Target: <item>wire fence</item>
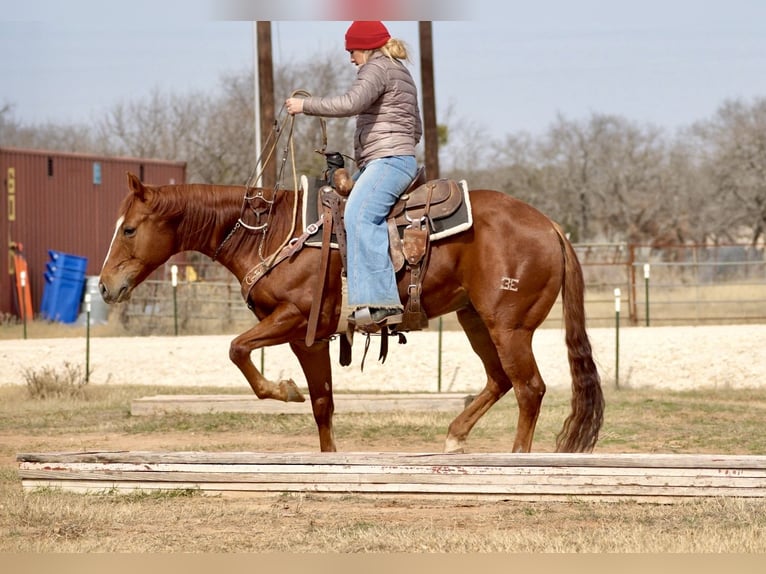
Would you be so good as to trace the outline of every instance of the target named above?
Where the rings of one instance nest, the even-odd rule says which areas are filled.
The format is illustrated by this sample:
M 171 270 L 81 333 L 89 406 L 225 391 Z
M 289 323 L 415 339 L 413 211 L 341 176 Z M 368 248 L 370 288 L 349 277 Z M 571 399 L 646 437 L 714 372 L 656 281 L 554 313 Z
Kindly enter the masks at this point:
M 620 289 L 624 321 L 630 325 L 690 325 L 766 323 L 766 262 L 764 248 L 741 244 L 657 247 L 623 243 L 575 244 L 586 283 L 586 314 L 589 326 L 610 326 L 614 324 L 615 289 Z M 136 289 L 130 303 L 119 308 L 120 320 L 128 331 L 139 335 L 158 334 L 215 334 L 238 333 L 255 324 L 256 320 L 243 301 L 238 282 L 226 269 L 196 254 L 184 254 L 166 265 Z M 560 300 L 554 307 L 542 327 L 559 327 L 563 324 Z M 442 319 L 446 329 L 459 329 L 453 313 Z M 173 286 L 171 269 L 174 264 L 179 271 L 177 286 Z

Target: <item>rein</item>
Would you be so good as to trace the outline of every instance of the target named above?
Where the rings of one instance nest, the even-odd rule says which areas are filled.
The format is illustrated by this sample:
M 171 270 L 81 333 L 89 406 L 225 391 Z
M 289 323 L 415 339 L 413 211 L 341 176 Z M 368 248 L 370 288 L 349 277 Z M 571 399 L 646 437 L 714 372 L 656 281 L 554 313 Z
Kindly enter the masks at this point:
M 236 223 L 217 247 L 212 257 L 213 261 L 217 260 L 223 248 L 236 232 L 243 228 L 248 230 L 262 233 L 258 252 L 261 259 L 269 268 L 273 265 L 280 252 L 290 241 L 296 229 L 298 212 L 298 180 L 295 162 L 293 132 L 295 116 L 285 116 L 280 125 L 276 120 L 266 143 L 264 150 L 258 158 L 255 167 L 251 171 L 245 184 L 245 192 L 239 217 Z M 265 237 L 271 221 L 273 206 L 283 178 L 285 165 L 288 155 L 291 159 L 294 195 L 291 225 L 291 229 L 278 248 L 264 258 L 263 251 Z M 271 160 L 275 161 L 274 154 L 282 135 L 285 131 L 284 127 L 288 120 L 290 121 L 286 145 L 284 149 L 277 179 L 275 183 L 273 196 L 271 200 L 266 198 L 262 188 L 256 187 L 262 176 L 266 166 Z M 263 213 L 259 213 L 251 206 L 255 201 L 267 204 L 268 208 L 264 222 L 253 225 L 246 223 L 243 218 L 249 205 L 259 223 Z M 326 147 L 326 124 L 323 118 L 319 118 L 323 141 L 323 151 Z M 296 90 L 291 96 L 299 95 L 310 96 L 305 90 Z M 280 115 L 284 113 L 285 109 L 283 104 Z M 251 190 L 255 190 L 254 194 L 250 195 Z
M 274 128 L 269 136 L 265 150 L 265 161 L 262 153 L 247 180 L 240 214 L 236 223 L 217 247 L 212 257 L 213 262 L 217 259 L 223 248 L 236 232 L 243 228 L 261 234 L 258 246 L 258 255 L 262 261 L 247 273 L 242 281 L 242 293 L 246 302 L 254 283 L 279 263 L 301 249 L 310 234 L 304 233 L 301 237 L 293 238 L 297 226 L 299 187 L 295 158 L 294 139 L 294 128 L 295 116 L 287 115 L 280 124 L 275 121 Z M 279 245 L 269 255 L 264 256 L 263 251 L 267 235 L 273 216 L 273 209 L 284 175 L 285 165 L 290 156 L 294 190 L 290 229 Z M 264 194 L 264 189 L 252 185 L 260 180 L 269 161 L 276 161 L 274 153 L 285 130 L 285 124 L 289 121 L 289 127 L 272 198 L 268 199 Z M 327 146 L 326 121 L 319 117 L 322 137 L 322 154 Z M 248 207 L 255 214 L 257 223 L 253 225 L 246 222 L 243 218 Z M 267 208 L 259 213 L 253 206 L 254 202 L 266 204 Z M 291 96 L 299 95 L 310 96 L 305 90 L 296 90 Z M 322 218 L 312 226 L 315 232 L 322 223 Z M 286 111 L 283 104 L 280 115 Z

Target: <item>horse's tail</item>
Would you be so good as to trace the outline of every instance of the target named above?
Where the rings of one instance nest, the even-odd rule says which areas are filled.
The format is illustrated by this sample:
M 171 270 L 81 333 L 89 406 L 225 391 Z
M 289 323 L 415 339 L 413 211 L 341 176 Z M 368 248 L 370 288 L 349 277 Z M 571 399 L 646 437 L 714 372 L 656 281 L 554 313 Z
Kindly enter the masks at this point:
M 591 452 L 597 441 L 599 432 L 603 422 L 604 401 L 599 374 L 592 356 L 592 349 L 585 327 L 584 292 L 584 282 L 582 270 L 575 251 L 559 226 L 554 224 L 562 248 L 564 259 L 564 279 L 562 285 L 563 313 L 565 328 L 565 336 L 572 379 L 571 413 L 565 421 L 561 430 L 556 439 L 556 452 Z

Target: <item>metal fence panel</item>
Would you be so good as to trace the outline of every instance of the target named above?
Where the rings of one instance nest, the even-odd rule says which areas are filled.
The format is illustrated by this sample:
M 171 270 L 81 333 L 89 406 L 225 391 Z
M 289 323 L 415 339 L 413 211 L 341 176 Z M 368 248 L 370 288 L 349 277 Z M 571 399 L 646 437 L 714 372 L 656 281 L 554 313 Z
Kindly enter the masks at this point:
M 746 245 L 689 245 L 657 249 L 649 246 L 614 243 L 610 244 L 577 244 L 575 248 L 581 263 L 586 284 L 586 314 L 589 326 L 609 326 L 614 324 L 614 289 L 619 288 L 622 294 L 624 320 L 633 325 L 682 325 L 765 323 L 766 319 L 766 261 L 763 248 Z M 186 254 L 175 260 L 180 269 L 180 281 L 177 289 L 179 330 L 185 334 L 238 333 L 252 326 L 256 320 L 243 302 L 237 280 L 224 268 L 196 254 Z M 137 289 L 130 303 L 121 310 L 122 321 L 130 331 L 142 334 L 173 334 L 174 310 L 170 268 L 171 260 L 159 280 L 147 281 Z M 542 326 L 559 328 L 562 324 L 560 299 Z M 453 315 L 444 318 L 446 328 L 459 328 Z M 647 264 L 649 277 L 644 278 Z

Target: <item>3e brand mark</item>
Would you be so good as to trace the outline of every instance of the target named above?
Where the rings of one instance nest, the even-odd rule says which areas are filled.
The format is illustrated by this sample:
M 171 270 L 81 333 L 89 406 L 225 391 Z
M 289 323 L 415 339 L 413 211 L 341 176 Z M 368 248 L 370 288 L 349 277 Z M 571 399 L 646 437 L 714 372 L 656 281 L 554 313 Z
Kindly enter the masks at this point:
M 519 279 L 517 278 L 503 277 L 501 280 L 501 285 L 500 287 L 502 290 L 517 291 L 519 290 Z

